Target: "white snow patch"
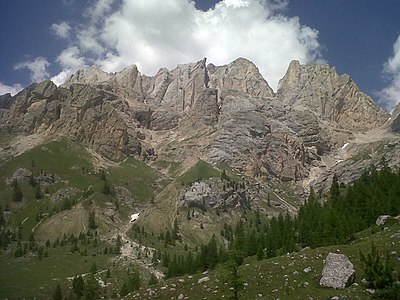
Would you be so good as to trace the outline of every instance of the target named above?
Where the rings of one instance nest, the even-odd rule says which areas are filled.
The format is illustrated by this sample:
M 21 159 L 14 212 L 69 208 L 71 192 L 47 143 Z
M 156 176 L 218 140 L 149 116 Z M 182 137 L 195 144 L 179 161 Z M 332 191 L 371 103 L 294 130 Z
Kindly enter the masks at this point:
M 349 144 L 350 143 L 346 143 L 342 146 L 342 150 L 344 150 Z
M 130 221 L 131 223 L 137 220 L 138 220 L 138 219 L 140 215 L 140 213 L 136 213 L 134 214 L 133 214 L 130 216 L 131 220 Z
M 338 160 L 337 160 L 334 165 L 335 166 L 339 163 L 343 161 L 342 159 Z

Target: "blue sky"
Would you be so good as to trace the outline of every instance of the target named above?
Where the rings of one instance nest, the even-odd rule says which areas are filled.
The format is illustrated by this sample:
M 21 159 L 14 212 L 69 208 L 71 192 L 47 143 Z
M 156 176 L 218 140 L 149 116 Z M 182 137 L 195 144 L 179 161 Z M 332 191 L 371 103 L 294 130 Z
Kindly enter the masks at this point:
M 144 74 L 154 75 L 160 67 L 174 68 L 175 64 L 193 62 L 207 56 L 209 62 L 219 65 L 228 63 L 241 55 L 254 61 L 274 90 L 292 58 L 303 62 L 324 61 L 335 67 L 340 74 L 348 73 L 360 88 L 389 110 L 400 100 L 400 0 L 337 0 L 333 1 L 307 0 L 280 1 L 276 0 L 198 0 L 193 3 L 188 0 L 93 0 L 89 1 L 71 0 L 44 0 L 36 1 L 14 0 L 1 0 L 0 5 L 0 54 L 0 93 L 14 92 L 32 82 L 50 78 L 58 84 L 62 83 L 71 72 L 95 64 L 107 71 L 116 71 L 135 63 Z

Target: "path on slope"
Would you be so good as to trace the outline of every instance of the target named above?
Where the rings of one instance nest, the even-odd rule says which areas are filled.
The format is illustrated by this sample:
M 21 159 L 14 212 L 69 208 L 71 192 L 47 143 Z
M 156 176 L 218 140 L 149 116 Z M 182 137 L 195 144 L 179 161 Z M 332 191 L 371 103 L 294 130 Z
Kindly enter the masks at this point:
M 123 226 L 120 231 L 115 231 L 114 236 L 115 240 L 119 234 L 121 238 L 121 254 L 117 261 L 124 260 L 130 260 L 130 262 L 133 262 L 138 265 L 142 268 L 147 270 L 155 275 L 159 279 L 163 278 L 164 274 L 158 270 L 154 268 L 151 262 L 151 258 L 155 250 L 154 248 L 149 247 L 138 244 L 138 243 L 130 238 L 127 234 L 133 224 L 128 220 Z M 144 254 L 147 250 L 148 258 L 146 259 Z M 142 253 L 141 258 L 138 258 L 139 251 Z

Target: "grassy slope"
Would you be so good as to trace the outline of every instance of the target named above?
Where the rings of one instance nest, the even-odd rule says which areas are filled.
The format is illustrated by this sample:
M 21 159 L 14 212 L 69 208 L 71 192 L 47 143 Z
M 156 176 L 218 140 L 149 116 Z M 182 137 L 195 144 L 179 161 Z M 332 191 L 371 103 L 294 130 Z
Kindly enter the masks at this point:
M 34 174 L 41 172 L 52 173 L 61 178 L 63 182 L 58 183 L 49 187 L 49 195 L 61 188 L 71 187 L 75 187 L 84 192 L 90 185 L 94 192 L 93 198 L 97 199 L 101 202 L 107 201 L 107 197 L 101 194 L 104 183 L 94 169 L 91 156 L 84 147 L 66 140 L 58 140 L 35 148 L 6 162 L 0 166 L 0 204 L 4 207 L 8 204 L 12 209 L 13 213 L 10 221 L 15 226 L 25 220 L 24 225 L 24 233 L 28 233 L 39 222 L 35 219 L 38 212 L 45 212 L 52 209 L 53 203 L 49 200 L 50 196 L 47 196 L 43 199 L 37 201 L 34 197 L 34 189 L 26 183 L 20 183 L 24 198 L 21 206 L 10 201 L 11 193 L 11 189 L 6 182 L 18 168 L 24 168 L 29 170 Z M 153 198 L 156 191 L 159 186 L 157 182 L 161 178 L 161 174 L 149 167 L 144 163 L 133 158 L 130 158 L 125 161 L 120 163 L 118 167 L 111 167 L 106 170 L 107 178 L 111 185 L 116 186 L 123 186 L 129 190 L 136 204 L 148 202 Z
M 186 214 L 185 210 L 181 211 L 183 209 L 178 209 L 177 201 L 179 201 L 181 192 L 185 187 L 202 178 L 203 179 L 220 176 L 220 172 L 207 163 L 201 160 L 199 160 L 196 164 L 185 173 L 169 184 L 155 197 L 153 206 L 147 210 L 138 222 L 138 226 L 144 226 L 148 232 L 153 232 L 158 233 L 164 231 L 167 227 L 170 231 L 173 225 L 174 219 L 177 218 L 179 223 L 185 222 Z M 199 238 L 203 242 L 208 241 L 211 235 L 209 230 L 205 238 Z M 191 232 L 193 236 L 191 237 L 197 240 L 198 230 L 197 230 Z
M 370 229 L 358 234 L 358 239 L 349 245 L 338 245 L 313 249 L 306 249 L 302 251 L 266 260 L 257 261 L 255 257 L 248 258 L 239 269 L 240 278 L 247 284 L 241 293 L 240 299 L 328 299 L 336 295 L 341 299 L 368 299 L 369 295 L 365 291 L 361 283 L 363 271 L 358 251 L 368 252 L 373 241 L 381 253 L 395 251 L 400 254 L 400 240 L 391 236 L 396 232 L 400 232 L 400 224 L 395 224 L 383 231 L 379 229 L 377 233 Z M 160 299 L 173 299 L 182 293 L 190 299 L 227 299 L 231 294 L 227 280 L 226 267 L 221 267 L 205 275 L 199 274 L 170 279 L 154 287 Z M 321 288 L 318 283 L 323 266 L 323 261 L 329 252 L 339 252 L 338 249 L 350 259 L 355 266 L 357 286 L 352 286 L 342 290 L 336 290 L 328 288 Z M 197 284 L 198 279 L 208 275 L 211 280 L 203 284 Z M 139 299 L 152 299 L 142 290 Z M 306 273 L 302 270 L 311 266 L 311 272 Z M 167 289 L 161 289 L 164 285 Z
M 113 204 L 114 199 L 101 193 L 104 184 L 99 175 L 94 169 L 91 155 L 81 146 L 66 140 L 58 140 L 35 148 L 0 165 L 0 202 L 4 208 L 7 203 L 11 209 L 11 213 L 8 218 L 10 228 L 15 228 L 22 223 L 23 240 L 28 240 L 31 231 L 35 227 L 35 238 L 41 245 L 46 239 L 54 240 L 64 234 L 78 234 L 87 230 L 87 224 L 88 212 L 94 209 L 99 215 L 105 207 Z M 10 249 L 0 250 L 0 263 L 2 267 L 0 274 L 0 298 L 18 299 L 28 296 L 35 296 L 44 297 L 52 292 L 58 279 L 65 292 L 71 284 L 65 278 L 88 272 L 92 262 L 96 262 L 99 269 L 110 267 L 114 273 L 119 274 L 119 280 L 123 280 L 127 273 L 121 266 L 110 261 L 115 255 L 91 255 L 98 251 L 102 252 L 104 247 L 111 246 L 102 241 L 97 248 L 88 248 L 88 256 L 82 256 L 78 254 L 69 254 L 71 245 L 49 249 L 50 256 L 39 261 L 36 254 L 29 254 L 25 257 L 16 259 L 14 256 L 15 242 Z M 160 187 L 161 174 L 137 160 L 130 158 L 116 166 L 105 169 L 107 176 L 107 181 L 113 186 L 122 186 L 129 190 L 134 201 L 134 206 L 149 202 Z M 10 201 L 11 189 L 6 183 L 7 179 L 11 177 L 17 168 L 26 168 L 36 174 L 42 170 L 48 173 L 54 173 L 64 181 L 49 187 L 49 194 L 42 199 L 38 200 L 34 198 L 33 188 L 27 183 L 20 184 L 24 197 L 22 203 L 18 205 Z M 57 206 L 50 199 L 51 194 L 61 188 L 70 187 L 76 187 L 83 191 L 91 186 L 94 192 L 88 199 L 78 197 L 78 203 L 71 209 L 53 213 L 53 206 Z M 132 209 L 131 204 L 120 203 L 120 210 L 118 220 L 127 218 Z M 40 221 L 36 217 L 39 212 L 50 214 Z M 99 224 L 99 229 L 109 231 L 105 224 Z M 118 291 L 122 283 L 118 282 L 113 290 Z M 98 215 L 97 222 L 106 217 Z M 118 277 L 113 280 L 118 281 Z
M 95 263 L 98 270 L 107 269 L 110 265 L 110 259 L 116 255 L 100 255 L 92 256 L 90 253 L 94 253 L 95 250 L 90 251 L 88 256 L 83 256 L 78 253 L 72 254 L 68 254 L 71 245 L 49 249 L 49 256 L 40 260 L 36 257 L 20 258 L 16 259 L 10 254 L 3 253 L 0 257 L 0 263 L 2 266 L 0 274 L 0 298 L 17 299 L 21 299 L 24 297 L 32 297 L 47 298 L 53 291 L 58 281 L 65 291 L 72 284 L 65 278 L 75 276 L 78 274 L 88 273 L 92 264 Z M 97 248 L 101 250 L 101 244 Z
M 310 295 L 315 299 L 326 299 L 337 294 L 342 299 L 365 299 L 367 295 L 360 286 L 338 291 L 320 288 L 318 282 L 324 259 L 330 251 L 335 252 L 339 249 L 350 257 L 355 265 L 357 274 L 356 282 L 361 283 L 361 268 L 358 253 L 359 249 L 366 252 L 370 246 L 370 241 L 374 241 L 381 250 L 395 250 L 400 254 L 400 244 L 398 240 L 390 237 L 395 231 L 400 231 L 400 226 L 395 224 L 388 231 L 384 231 L 371 235 L 370 229 L 360 234 L 359 238 L 351 245 L 326 247 L 261 261 L 256 261 L 254 257 L 247 259 L 239 271 L 244 281 L 248 284 L 242 294 L 242 299 L 253 299 L 262 294 L 258 299 L 307 299 Z M 206 217 L 210 220 L 203 222 L 204 230 L 198 230 L 199 220 L 194 219 L 185 223 L 186 211 L 177 209 L 176 202 L 182 189 L 200 178 L 220 177 L 220 172 L 201 160 L 174 182 L 169 183 L 163 190 L 159 182 L 162 178 L 161 174 L 141 162 L 131 158 L 123 162 L 117 167 L 111 167 L 106 170 L 108 181 L 115 186 L 124 186 L 130 191 L 137 205 L 153 200 L 152 215 L 138 224 L 145 227 L 148 233 L 161 231 L 168 227 L 172 227 L 174 217 L 178 217 L 181 228 L 182 234 L 198 242 L 207 242 L 213 231 L 220 231 L 211 211 Z M 65 277 L 87 272 L 92 262 L 96 262 L 100 270 L 109 266 L 114 269 L 115 276 L 121 279 L 127 274 L 122 269 L 110 261 L 113 255 L 82 256 L 78 254 L 68 255 L 69 247 L 50 249 L 50 256 L 40 261 L 35 257 L 15 259 L 11 253 L 2 252 L 0 262 L 3 267 L 0 273 L 0 297 L 20 298 L 27 295 L 45 296 L 54 289 L 55 281 L 59 279 L 65 291 L 70 284 Z M 4 181 L 13 174 L 17 167 L 23 167 L 35 172 L 42 170 L 59 175 L 68 185 L 84 189 L 92 185 L 96 193 L 92 196 L 98 208 L 111 199 L 100 193 L 103 183 L 95 172 L 87 173 L 93 170 L 90 155 L 82 146 L 63 140 L 38 147 L 0 166 L 0 201 L 3 205 L 8 201 L 11 191 Z M 230 292 L 226 280 L 226 270 L 221 267 L 207 274 L 211 279 L 205 286 L 197 284 L 197 280 L 206 275 L 196 274 L 193 278 L 183 277 L 184 282 L 172 279 L 155 287 L 161 299 L 169 299 L 183 293 L 191 299 L 215 299 L 228 298 Z M 84 223 L 87 219 L 87 204 L 83 203 L 73 209 L 59 213 L 42 221 L 43 236 L 48 237 L 55 232 L 79 232 L 85 229 Z M 14 215 L 11 219 L 14 225 L 24 221 L 23 232 L 24 239 L 28 238 L 31 229 L 39 222 L 35 220 L 36 213 L 46 210 L 51 203 L 47 200 L 34 200 L 32 188 L 24 183 L 22 187 L 25 197 L 22 208 L 13 208 Z M 145 243 L 163 247 L 162 243 L 154 237 L 148 239 Z M 62 183 L 50 188 L 51 193 L 66 184 Z M 312 271 L 308 274 L 301 271 L 306 267 L 311 267 Z M 200 235 L 196 237 L 191 236 L 194 231 L 200 231 Z M 129 211 L 124 208 L 122 214 L 128 216 Z M 164 290 L 159 289 L 164 285 L 169 287 Z M 118 289 L 121 282 L 114 285 Z M 162 190 L 154 199 L 155 193 Z M 177 286 L 171 290 L 172 283 Z M 193 244 L 186 240 L 191 248 Z M 82 174 L 82 167 L 87 170 Z M 32 159 L 36 162 L 32 167 Z M 173 250 L 181 252 L 181 248 Z M 298 271 L 298 276 L 292 273 Z M 143 294 L 141 299 L 147 299 Z

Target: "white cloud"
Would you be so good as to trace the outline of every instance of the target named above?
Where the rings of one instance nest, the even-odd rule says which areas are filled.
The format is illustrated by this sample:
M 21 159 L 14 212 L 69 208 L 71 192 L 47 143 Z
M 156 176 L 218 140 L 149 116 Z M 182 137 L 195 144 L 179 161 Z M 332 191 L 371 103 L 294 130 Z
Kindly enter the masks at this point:
M 35 60 L 27 61 L 16 64 L 14 67 L 15 70 L 23 69 L 27 69 L 31 72 L 30 77 L 33 82 L 38 82 L 42 81 L 46 79 L 50 76 L 47 70 L 49 63 L 46 58 L 42 57 L 37 57 Z
M 162 67 L 173 68 L 176 64 L 193 62 L 207 57 L 208 61 L 216 65 L 226 64 L 240 57 L 248 58 L 256 64 L 272 88 L 276 89 L 279 79 L 283 77 L 291 60 L 296 59 L 305 64 L 320 57 L 317 31 L 301 24 L 299 19 L 285 17 L 281 13 L 288 6 L 288 1 L 276 0 L 224 0 L 217 3 L 214 8 L 205 12 L 196 9 L 193 1 L 187 0 L 123 0 L 117 8 L 112 0 L 99 0 L 87 10 L 90 12 L 87 24 L 81 24 L 76 38 L 73 42 L 76 49 L 80 51 L 79 58 L 80 62 L 95 63 L 107 71 L 118 71 L 131 64 L 136 64 L 144 74 L 153 75 Z M 66 68 L 60 59 L 59 61 L 65 73 Z
M 386 87 L 378 93 L 379 101 L 388 111 L 393 111 L 396 105 L 400 103 L 400 34 L 393 46 L 393 55 L 385 63 L 383 67 L 383 73 L 385 77 L 389 78 L 390 82 L 387 87 Z
M 13 84 L 12 86 L 8 85 L 5 84 L 0 82 L 0 95 L 5 95 L 3 94 L 9 93 L 13 96 L 23 89 L 23 86 L 20 84 Z
M 78 43 L 80 47 L 83 51 L 86 51 L 91 52 L 97 55 L 101 55 L 104 51 L 104 49 L 99 42 L 97 37 L 98 31 L 95 26 L 91 26 L 87 28 L 80 31 L 77 35 Z
M 80 51 L 77 46 L 73 46 L 62 51 L 60 55 L 58 56 L 57 61 L 61 66 L 64 69 L 72 69 L 76 70 L 80 68 L 86 67 L 85 60 L 85 58 L 80 55 Z
M 71 27 L 68 23 L 64 22 L 62 22 L 59 24 L 53 23 L 50 28 L 51 31 L 57 36 L 61 38 L 67 39 L 70 35 Z
M 384 65 L 384 72 L 388 73 L 389 74 L 395 74 L 400 73 L 400 35 L 399 35 L 393 47 L 393 56 L 389 58 L 387 62 Z
M 81 56 L 79 48 L 75 46 L 73 46 L 62 51 L 58 57 L 56 61 L 58 62 L 62 69 L 62 71 L 50 79 L 57 85 L 64 83 L 70 75 L 80 69 L 87 67 L 85 61 L 85 57 Z
M 114 0 L 97 0 L 97 2 L 87 10 L 87 14 L 89 15 L 92 20 L 92 21 L 96 22 L 103 18 L 105 14 L 109 12 L 111 10 Z

